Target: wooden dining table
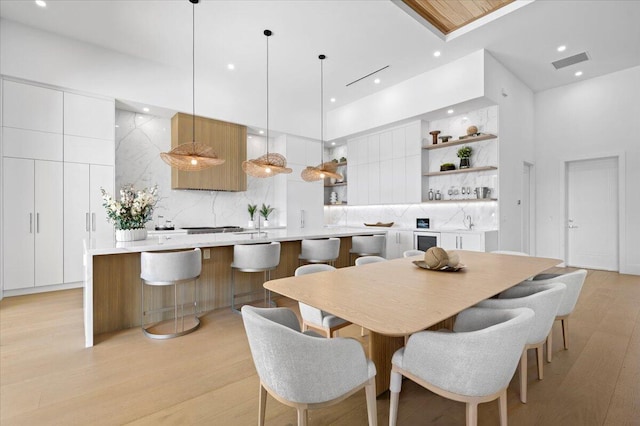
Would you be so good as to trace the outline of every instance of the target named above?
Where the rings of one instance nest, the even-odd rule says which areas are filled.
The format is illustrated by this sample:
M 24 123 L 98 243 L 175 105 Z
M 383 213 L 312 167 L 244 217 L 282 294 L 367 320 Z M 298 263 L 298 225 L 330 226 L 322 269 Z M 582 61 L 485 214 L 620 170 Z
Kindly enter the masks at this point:
M 376 390 L 379 395 L 389 388 L 391 359 L 395 351 L 404 345 L 404 336 L 430 328 L 451 327 L 456 314 L 529 278 L 562 262 L 558 259 L 477 252 L 458 250 L 460 263 L 465 266 L 455 273 L 421 269 L 411 262 L 422 260 L 421 256 L 397 259 L 295 277 L 289 277 L 268 281 L 263 285 L 266 289 L 331 313 L 369 330 L 369 358 L 377 365 Z

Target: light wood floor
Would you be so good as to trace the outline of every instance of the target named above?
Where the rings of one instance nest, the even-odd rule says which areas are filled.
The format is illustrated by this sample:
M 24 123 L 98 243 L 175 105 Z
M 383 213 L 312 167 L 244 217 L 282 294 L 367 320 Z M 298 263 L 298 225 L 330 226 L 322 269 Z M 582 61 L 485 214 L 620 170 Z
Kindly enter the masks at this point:
M 257 420 L 258 382 L 240 317 L 226 309 L 203 316 L 201 329 L 187 336 L 166 341 L 155 341 L 144 337 L 138 328 L 105 336 L 92 348 L 83 348 L 82 297 L 80 289 L 43 294 L 6 298 L 0 304 L 0 424 L 5 425 L 113 425 L 117 424 L 222 425 L 255 425 Z M 554 356 L 552 364 L 545 364 L 545 379 L 538 382 L 533 354 L 529 358 L 529 403 L 519 403 L 517 378 L 512 381 L 508 394 L 508 412 L 510 425 L 640 425 L 640 277 L 591 270 L 578 304 L 571 318 L 570 350 L 561 350 L 561 331 L 558 323 L 554 328 Z M 437 396 L 406 380 L 400 398 L 399 425 L 464 425 L 464 405 Z M 363 391 L 336 406 L 309 413 L 311 425 L 366 425 L 365 395 Z M 296 423 L 295 411 L 269 398 L 267 404 L 267 425 L 292 425 Z M 479 405 L 479 424 L 498 425 L 497 402 Z M 379 425 L 388 425 L 389 396 L 387 392 L 377 400 Z M 351 326 L 341 333 L 359 338 L 359 327 Z M 281 299 L 280 304 L 295 307 L 292 301 Z

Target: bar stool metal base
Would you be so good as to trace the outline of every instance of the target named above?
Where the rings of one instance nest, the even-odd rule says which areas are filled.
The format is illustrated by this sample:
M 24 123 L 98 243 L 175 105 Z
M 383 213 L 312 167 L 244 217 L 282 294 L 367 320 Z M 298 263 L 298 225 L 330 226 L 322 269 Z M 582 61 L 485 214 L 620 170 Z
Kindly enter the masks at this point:
M 181 319 L 182 325 L 182 331 L 175 331 L 175 321 L 172 319 L 164 321 L 142 328 L 144 335 L 150 338 L 161 340 L 182 336 L 190 333 L 198 329 L 200 325 L 200 319 L 195 315 L 191 315 Z

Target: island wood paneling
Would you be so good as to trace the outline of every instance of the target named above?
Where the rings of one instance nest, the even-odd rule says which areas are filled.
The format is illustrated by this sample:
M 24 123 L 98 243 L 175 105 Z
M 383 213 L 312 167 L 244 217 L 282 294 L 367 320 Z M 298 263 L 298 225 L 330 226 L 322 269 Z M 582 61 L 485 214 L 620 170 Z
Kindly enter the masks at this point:
M 247 178 L 241 167 L 242 163 L 247 157 L 247 134 L 246 127 L 232 123 L 196 116 L 195 125 L 196 142 L 211 146 L 218 157 L 225 160 L 224 164 L 199 171 L 182 171 L 172 167 L 172 189 L 224 190 L 229 191 L 247 191 Z M 171 144 L 172 148 L 185 143 L 193 142 L 193 122 L 192 115 L 177 112 L 171 120 Z
M 94 335 L 140 326 L 141 321 L 140 252 L 93 256 L 93 271 Z M 202 259 L 202 271 L 198 281 L 198 302 L 200 313 L 231 306 L 231 264 L 233 260 L 233 246 L 216 247 L 201 248 L 202 252 L 209 251 L 209 259 Z M 280 264 L 271 274 L 272 279 L 292 276 L 299 265 L 298 257 L 301 246 L 300 241 L 281 241 L 281 255 Z M 173 302 L 173 286 L 153 287 L 145 286 L 145 302 L 147 307 L 170 306 Z M 264 280 L 264 273 L 248 273 L 236 272 L 236 294 L 261 291 Z M 337 267 L 348 266 L 351 237 L 341 237 L 340 256 L 336 262 Z M 172 311 L 153 315 L 145 319 L 146 323 L 163 320 L 172 317 Z M 184 300 L 193 300 L 193 288 L 187 285 Z M 240 300 L 243 304 L 260 298 L 260 294 L 255 294 L 252 300 L 248 297 Z

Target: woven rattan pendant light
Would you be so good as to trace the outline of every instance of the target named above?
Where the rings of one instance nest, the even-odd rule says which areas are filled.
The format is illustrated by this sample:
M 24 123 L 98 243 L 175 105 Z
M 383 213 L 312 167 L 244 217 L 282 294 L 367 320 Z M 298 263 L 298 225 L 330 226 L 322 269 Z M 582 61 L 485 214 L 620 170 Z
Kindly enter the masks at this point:
M 292 169 L 286 167 L 286 158 L 282 155 L 278 153 L 270 153 L 269 150 L 269 38 L 273 32 L 267 29 L 263 31 L 267 41 L 266 46 L 267 57 L 266 66 L 267 72 L 266 97 L 267 101 L 266 110 L 266 154 L 255 159 L 244 161 L 242 164 L 242 168 L 245 173 L 253 177 L 264 178 L 272 177 L 278 174 L 283 173 L 287 174 L 292 172 Z
M 170 166 L 183 171 L 200 171 L 215 166 L 223 164 L 226 160 L 218 158 L 216 154 L 210 146 L 196 142 L 195 129 L 195 6 L 200 0 L 188 0 L 193 4 L 192 19 L 193 24 L 192 31 L 192 83 L 193 95 L 192 99 L 193 103 L 192 130 L 192 142 L 182 143 L 167 153 L 164 152 L 160 154 L 161 158 Z
M 327 178 L 333 178 L 337 180 L 342 180 L 342 175 L 337 172 L 337 163 L 333 162 L 324 163 L 324 113 L 323 72 L 323 60 L 327 57 L 324 55 L 319 55 L 320 63 L 320 83 L 320 98 L 321 112 L 320 116 L 321 134 L 321 164 L 315 167 L 307 166 L 301 173 L 302 179 L 308 182 L 318 181 Z

